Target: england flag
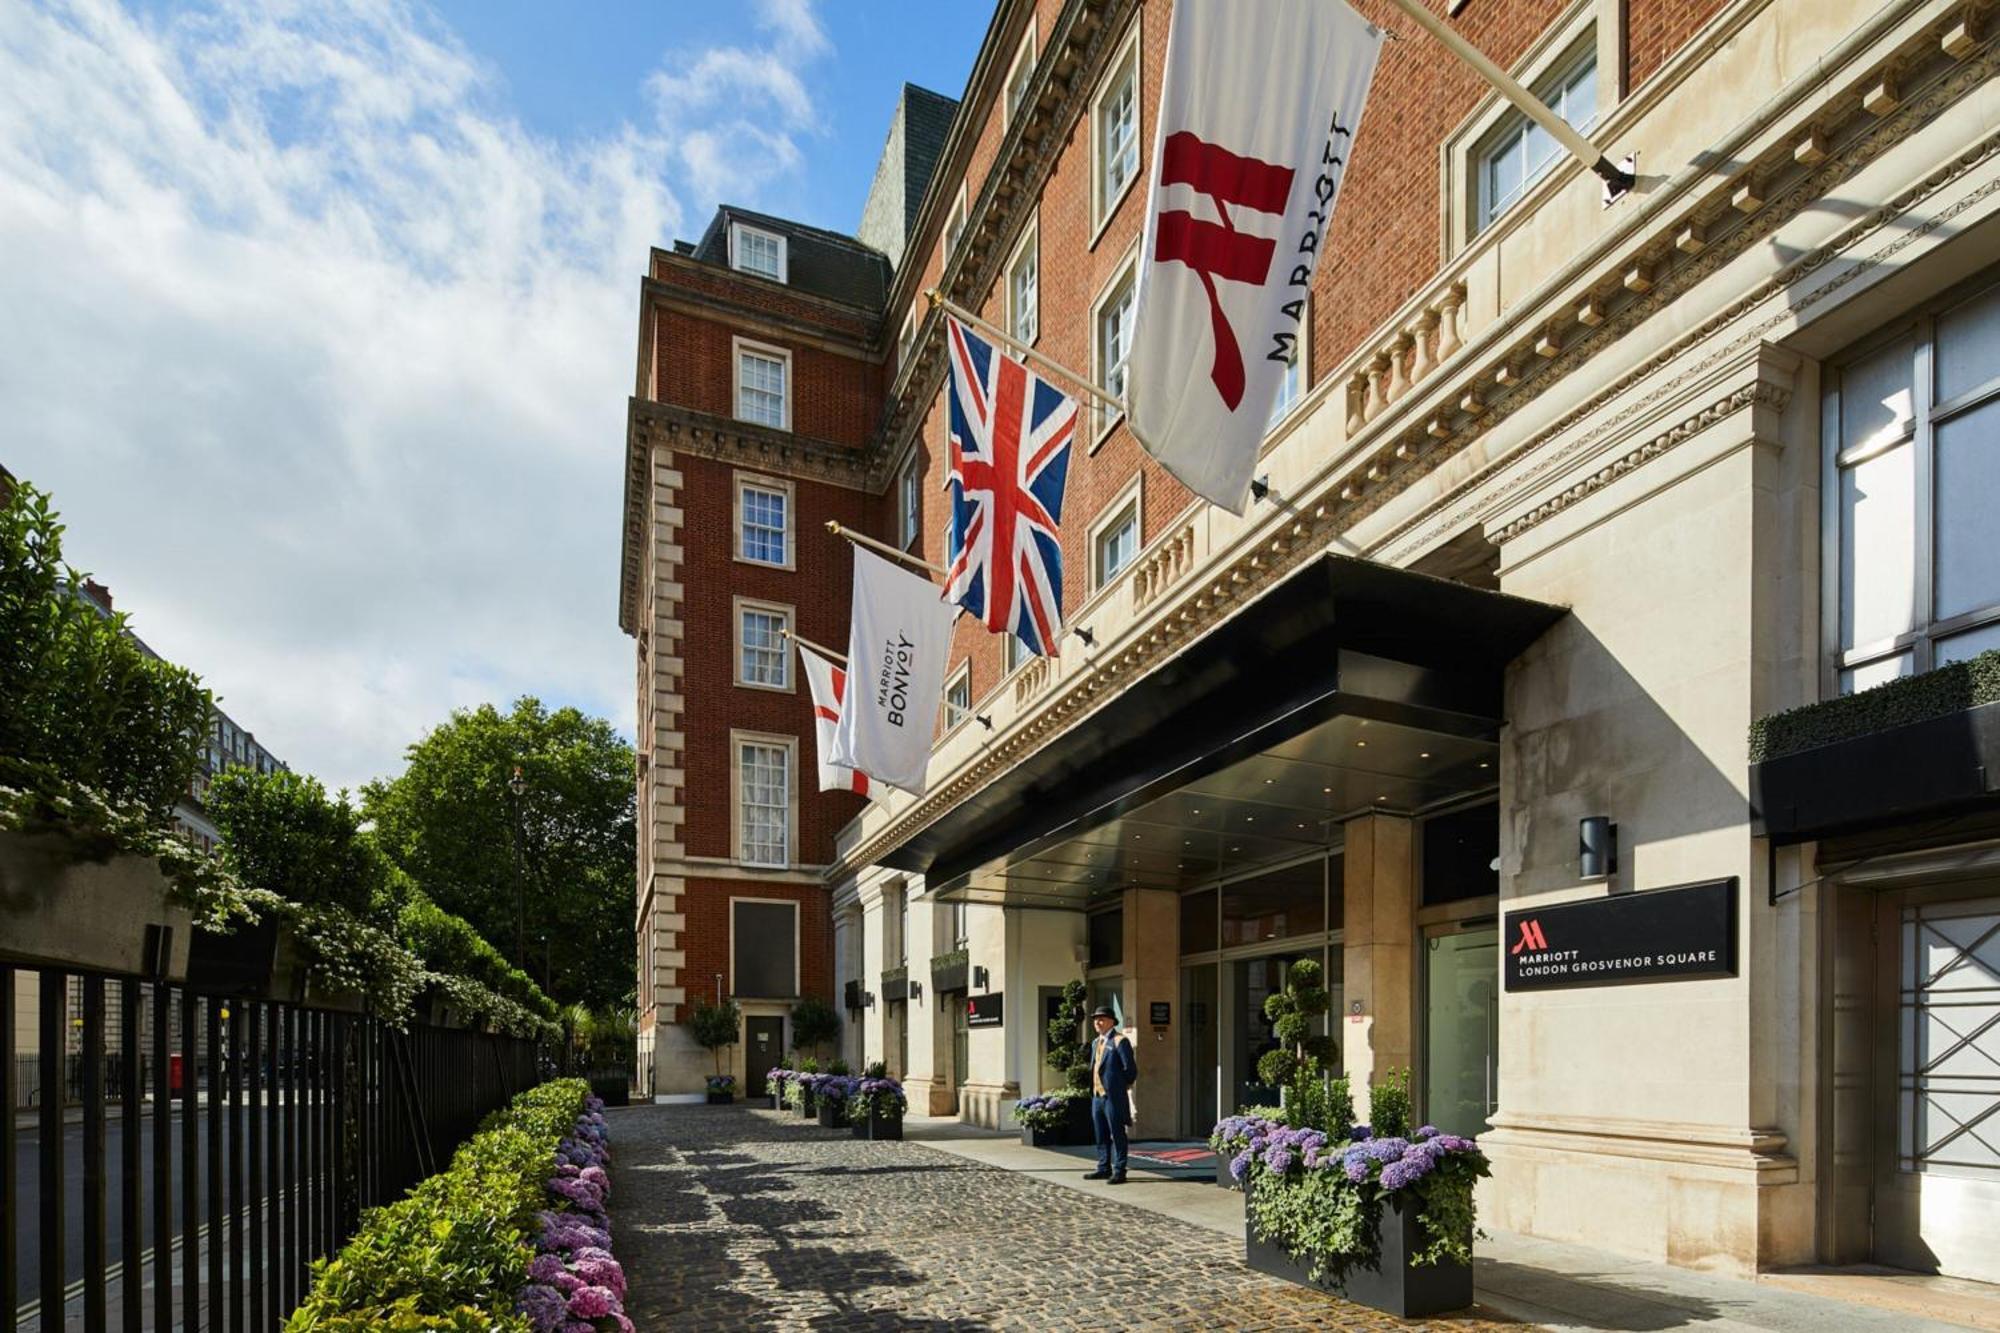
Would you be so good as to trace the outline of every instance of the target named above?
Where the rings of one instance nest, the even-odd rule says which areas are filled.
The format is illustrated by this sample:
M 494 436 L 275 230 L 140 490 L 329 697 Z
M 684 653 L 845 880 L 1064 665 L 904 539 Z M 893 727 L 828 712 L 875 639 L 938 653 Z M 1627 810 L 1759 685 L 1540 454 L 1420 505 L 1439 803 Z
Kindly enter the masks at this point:
M 846 693 L 847 673 L 832 661 L 796 640 L 813 701 L 820 791 L 850 791 L 866 797 L 871 793 L 868 775 L 832 762 L 833 739 Z
M 947 318 L 950 504 L 945 596 L 996 633 L 1013 633 L 1032 653 L 1054 656 L 1062 632 L 1063 564 L 1059 530 L 1069 454 L 1077 417 L 1077 403 L 975 334 L 956 319 Z

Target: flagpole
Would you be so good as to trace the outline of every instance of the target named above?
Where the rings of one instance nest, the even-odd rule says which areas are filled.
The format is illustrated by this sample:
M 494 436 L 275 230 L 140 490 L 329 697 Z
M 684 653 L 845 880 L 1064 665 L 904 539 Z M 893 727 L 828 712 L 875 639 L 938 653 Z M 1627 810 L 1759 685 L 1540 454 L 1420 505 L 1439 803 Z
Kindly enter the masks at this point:
M 811 650 L 844 666 L 847 661 L 846 655 L 795 633 L 788 629 L 780 631 L 781 635 L 799 645 Z
M 1566 150 L 1607 184 L 1607 203 L 1634 188 L 1635 175 L 1611 162 L 1605 153 L 1430 10 L 1419 0 L 1388 0 L 1395 7 L 1418 24 L 1501 93 L 1503 97 L 1552 136 Z
M 825 526 L 830 533 L 854 543 L 870 548 L 889 557 L 942 578 L 946 572 L 943 568 L 882 542 L 849 529 L 836 520 L 827 520 Z
M 1037 352 L 1031 347 L 945 298 L 937 288 L 930 288 L 924 292 L 931 305 L 942 309 L 955 318 L 1065 381 L 1101 405 L 1121 414 L 1127 411 L 1125 403 L 1094 385 L 1084 378 Z

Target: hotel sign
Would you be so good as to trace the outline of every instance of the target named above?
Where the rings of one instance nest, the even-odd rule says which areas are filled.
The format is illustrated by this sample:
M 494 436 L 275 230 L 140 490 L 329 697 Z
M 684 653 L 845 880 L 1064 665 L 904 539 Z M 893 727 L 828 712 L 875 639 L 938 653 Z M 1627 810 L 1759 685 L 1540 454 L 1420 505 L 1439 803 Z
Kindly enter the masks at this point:
M 1733 976 L 1737 973 L 1736 878 L 1732 878 L 1549 906 L 1505 914 L 1505 989 L 1512 991 L 1613 984 L 1633 981 L 1688 980 Z
M 967 1027 L 973 1028 L 1001 1026 L 1003 1022 L 1003 997 L 1000 992 L 968 996 L 966 1001 Z

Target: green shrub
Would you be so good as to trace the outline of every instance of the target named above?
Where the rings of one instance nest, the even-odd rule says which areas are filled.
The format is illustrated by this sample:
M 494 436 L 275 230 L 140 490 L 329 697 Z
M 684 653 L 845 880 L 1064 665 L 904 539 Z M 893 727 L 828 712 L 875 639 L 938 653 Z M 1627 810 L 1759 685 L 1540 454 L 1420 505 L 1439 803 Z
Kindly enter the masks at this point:
M 1048 1053 L 1046 1060 L 1049 1067 L 1064 1074 L 1068 1088 L 1079 1090 L 1090 1089 L 1091 1080 L 1088 1038 L 1084 1034 L 1084 1023 L 1086 988 L 1081 980 L 1072 980 L 1065 985 L 1054 1016 L 1048 1021 L 1047 1034 Z
M 799 1000 L 792 1008 L 793 1041 L 795 1050 L 811 1049 L 815 1054 L 828 1042 L 838 1038 L 841 1026 L 840 1016 L 824 1001 L 815 996 L 808 996 Z
M 1865 691 L 1773 714 L 1752 722 L 1749 738 L 1749 761 L 1755 764 L 1884 730 L 1953 713 L 2000 700 L 2000 650 L 1995 650 L 1925 673 L 1892 681 Z
M 526 1330 L 527 1322 L 512 1311 L 531 1257 L 535 1213 L 545 1205 L 545 1183 L 554 1171 L 556 1149 L 583 1110 L 589 1089 L 582 1080 L 565 1078 L 530 1089 L 494 1115 L 456 1153 L 447 1169 L 417 1185 L 402 1201 L 365 1213 L 359 1232 L 332 1258 L 315 1262 L 313 1288 L 287 1324 L 288 1333 L 358 1333 L 365 1329 L 452 1330 Z
M 692 1034 L 697 1044 L 710 1051 L 714 1057 L 717 1076 L 723 1073 L 723 1050 L 736 1045 L 742 1018 L 740 1008 L 733 999 L 725 999 L 719 1005 L 697 1000 L 690 1025 Z
M 1369 1090 L 1370 1108 L 1370 1126 L 1376 1138 L 1408 1138 L 1412 1131 L 1412 1102 L 1410 1094 L 1411 1071 L 1407 1068 L 1397 1069 L 1386 1070 L 1381 1080 L 1372 1083 Z
M 413 884 L 404 895 L 396 930 L 403 945 L 417 955 L 431 972 L 453 975 L 467 979 L 540 1020 L 553 1025 L 561 1013 L 557 1005 L 525 973 L 513 965 L 465 919 L 443 909 Z
M 47 767 L 64 785 L 75 784 L 101 793 L 112 806 L 139 808 L 152 821 L 165 825 L 194 780 L 213 715 L 213 698 L 192 673 L 150 655 L 128 635 L 123 614 L 107 616 L 78 592 L 86 576 L 62 564 L 61 526 L 46 493 L 22 481 L 0 503 L 0 752 L 27 772 Z

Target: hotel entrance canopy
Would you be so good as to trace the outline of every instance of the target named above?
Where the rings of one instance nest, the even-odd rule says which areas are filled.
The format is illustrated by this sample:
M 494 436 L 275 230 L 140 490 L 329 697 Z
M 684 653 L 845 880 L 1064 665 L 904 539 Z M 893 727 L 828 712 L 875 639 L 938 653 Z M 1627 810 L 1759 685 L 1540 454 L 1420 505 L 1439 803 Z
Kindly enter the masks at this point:
M 1130 886 L 1180 890 L 1284 860 L 1337 839 L 1340 822 L 1371 810 L 1411 814 L 1496 787 L 1504 668 L 1565 612 L 1554 606 L 1330 553 L 1312 561 L 882 858 L 889 867 L 922 873 L 941 899 L 1077 909 Z

